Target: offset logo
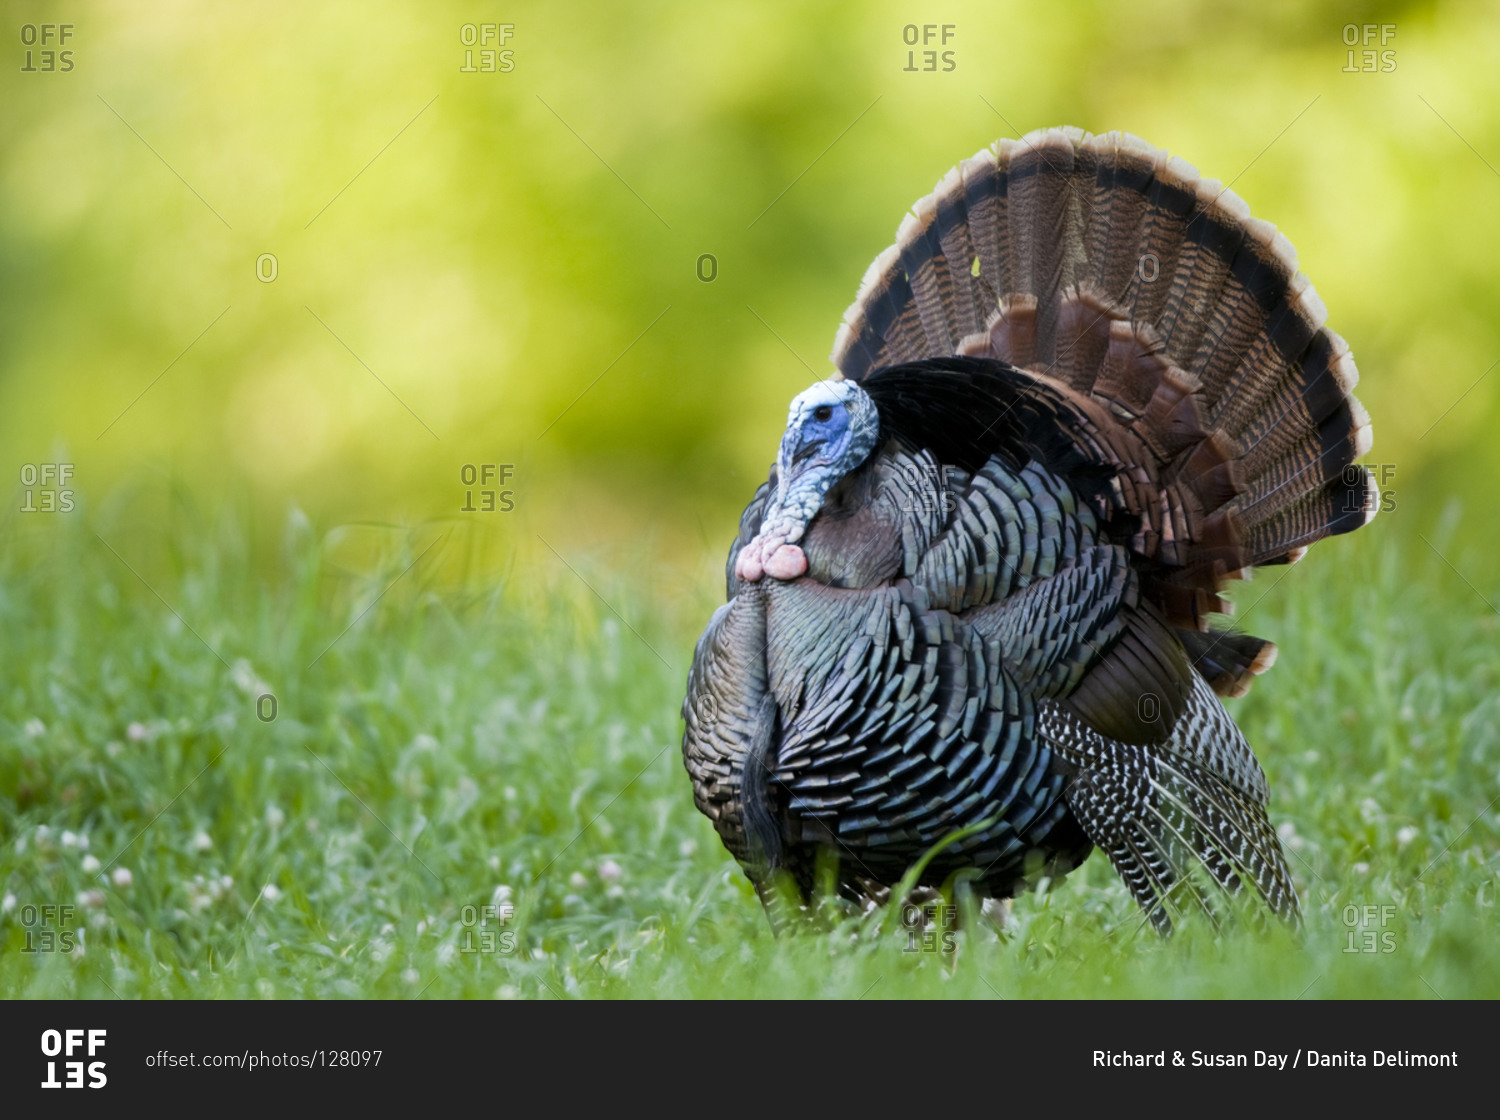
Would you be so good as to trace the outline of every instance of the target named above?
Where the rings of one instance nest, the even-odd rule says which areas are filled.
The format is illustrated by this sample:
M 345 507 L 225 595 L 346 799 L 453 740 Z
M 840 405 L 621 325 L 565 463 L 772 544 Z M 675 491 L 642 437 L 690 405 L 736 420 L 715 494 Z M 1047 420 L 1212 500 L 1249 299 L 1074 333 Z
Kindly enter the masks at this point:
M 28 903 L 21 908 L 20 917 L 24 932 L 25 942 L 21 951 L 25 954 L 52 953 L 58 952 L 71 953 L 78 945 L 75 931 L 69 928 L 76 907 L 69 904 L 44 903 L 40 906 Z
M 464 23 L 460 29 L 460 40 L 464 47 L 464 62 L 459 71 L 466 73 L 510 73 L 515 69 L 514 48 L 499 49 L 514 36 L 515 25 L 510 23 Z M 475 65 L 476 46 L 480 65 Z
M 42 1032 L 40 1042 L 42 1054 L 47 1058 L 47 1078 L 41 1082 L 41 1088 L 54 1089 L 104 1088 L 107 1083 L 104 1060 L 85 1062 L 84 1057 L 95 1058 L 106 1045 L 106 1029 L 68 1029 L 61 1031 L 49 1029 Z M 58 1065 L 62 1065 L 63 1080 L 58 1079 Z M 71 1060 L 57 1061 L 58 1056 Z
M 921 50 L 911 49 L 907 50 L 907 63 L 901 72 L 938 72 L 940 61 L 942 73 L 956 70 L 956 52 L 953 48 L 939 51 L 938 47 L 946 47 L 951 40 L 956 38 L 956 24 L 908 24 L 902 28 L 902 40 L 907 47 L 914 48 L 920 45 L 927 48 L 936 43 L 937 47 Z
M 74 70 L 74 51 L 70 49 L 59 49 L 74 37 L 74 23 L 60 24 L 23 24 L 20 30 L 20 40 L 26 48 L 20 71 L 24 73 L 65 73 Z M 38 46 L 43 49 L 34 52 L 32 48 Z
M 74 497 L 75 491 L 67 486 L 74 471 L 74 463 L 27 463 L 22 465 L 20 476 L 24 496 L 20 512 L 71 512 L 75 505 Z
M 509 513 L 515 508 L 515 490 L 506 487 L 515 471 L 514 464 L 483 463 L 477 464 L 465 464 L 461 469 L 461 480 L 466 488 L 478 485 L 482 487 L 479 491 L 480 499 L 479 505 L 475 505 L 473 489 L 465 489 L 465 501 L 459 512 L 492 512 Z

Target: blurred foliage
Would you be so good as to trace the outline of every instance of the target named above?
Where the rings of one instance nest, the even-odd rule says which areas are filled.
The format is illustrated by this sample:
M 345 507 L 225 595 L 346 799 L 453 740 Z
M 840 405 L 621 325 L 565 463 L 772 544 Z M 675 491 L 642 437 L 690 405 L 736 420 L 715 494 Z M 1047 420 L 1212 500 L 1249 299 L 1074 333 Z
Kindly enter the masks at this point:
M 1493 4 L 1239 3 L 574 3 L 65 3 L 9 4 L 0 96 L 0 462 L 12 480 L 0 518 L 0 905 L 84 898 L 89 952 L 69 963 L 18 956 L 15 919 L 0 920 L 0 991 L 33 994 L 398 994 L 541 994 L 850 994 L 970 994 L 1493 995 L 1498 553 L 1490 480 L 1500 468 L 1500 322 L 1500 38 Z M 676 711 L 694 637 L 723 591 L 717 571 L 740 508 L 774 456 L 788 399 L 824 370 L 838 319 L 907 207 L 956 162 L 998 138 L 1058 123 L 1134 132 L 1224 181 L 1287 234 L 1358 359 L 1392 509 L 1374 525 L 1240 591 L 1240 618 L 1281 644 L 1285 668 L 1235 708 L 1264 759 L 1310 921 L 1304 950 L 1242 940 L 1177 950 L 1117 933 L 1139 923 L 1120 885 L 1100 859 L 1050 893 L 1021 900 L 1008 933 L 968 945 L 960 974 L 847 928 L 776 949 L 746 884 L 687 795 Z M 459 957 L 463 906 L 489 899 L 514 886 L 525 949 L 513 959 Z M 1399 906 L 1399 955 L 1346 957 L 1346 905 Z M 26 465 L 72 463 L 73 515 L 22 513 Z M 464 466 L 514 464 L 512 513 L 465 513 Z M 511 61 L 510 73 L 465 73 L 464 25 L 511 22 Z M 952 23 L 956 70 L 908 73 L 904 27 Z M 71 72 L 25 73 L 25 27 L 71 23 Z M 1369 25 L 1396 69 L 1352 73 L 1345 29 Z M 264 691 L 280 697 L 275 723 L 250 718 Z M 256 279 L 262 253 L 276 257 L 275 280 Z
M 1487 485 L 1499 466 L 1500 373 L 1482 376 L 1499 355 L 1500 45 L 1492 3 L 947 3 L 536 4 L 93 4 L 70 1 L 9 5 L 0 143 L 0 427 L 6 468 L 61 459 L 76 463 L 75 487 L 86 511 L 129 499 L 132 519 L 148 528 L 179 483 L 207 498 L 236 493 L 273 526 L 293 502 L 320 524 L 447 522 L 483 539 L 491 560 L 545 554 L 536 540 L 605 548 L 651 524 L 670 559 L 719 553 L 738 508 L 772 459 L 787 400 L 825 368 L 835 327 L 870 259 L 889 242 L 904 210 L 953 164 L 996 138 L 1056 123 L 1132 131 L 1228 183 L 1289 236 L 1365 373 L 1360 394 L 1376 421 L 1375 461 L 1393 463 L 1402 524 L 1419 528 L 1456 492 L 1473 511 L 1493 508 Z M 514 515 L 461 515 L 463 464 L 516 464 Z M 24 24 L 72 23 L 72 72 L 22 73 Z M 510 73 L 464 73 L 464 24 L 511 22 Z M 906 25 L 953 24 L 954 72 L 907 73 Z M 1345 27 L 1392 25 L 1393 71 L 1351 74 Z M 273 283 L 256 278 L 261 253 L 278 260 Z M 717 279 L 697 279 L 700 255 L 716 257 Z
M 1329 542 L 1297 592 L 1258 587 L 1253 625 L 1282 644 L 1282 663 L 1232 710 L 1265 763 L 1276 822 L 1307 919 L 1300 939 L 1244 927 L 1218 941 L 1200 921 L 1166 943 L 1154 937 L 1101 853 L 1061 882 L 1019 898 L 1003 934 L 969 921 L 955 956 L 916 952 L 893 907 L 860 919 L 828 907 L 808 935 L 774 940 L 751 887 L 691 799 L 678 748 L 678 707 L 693 633 L 716 599 L 708 580 L 677 600 L 642 588 L 650 548 L 629 546 L 601 563 L 578 562 L 589 588 L 559 566 L 460 603 L 420 569 L 388 588 L 412 555 L 394 553 L 335 610 L 320 605 L 331 559 L 296 516 L 277 534 L 289 580 L 260 589 L 239 511 L 226 509 L 179 532 L 183 577 L 163 586 L 170 612 L 94 540 L 80 518 L 65 519 L 40 564 L 0 552 L 0 996 L 93 998 L 622 996 L 1447 998 L 1500 996 L 1500 921 L 1494 872 L 1500 837 L 1500 665 L 1473 653 L 1494 646 L 1498 621 L 1452 593 L 1443 561 L 1419 542 L 1372 550 L 1355 536 Z M 27 954 L 40 905 L 73 905 L 65 922 L 82 951 Z M 485 951 L 476 911 L 508 898 L 514 946 Z M 1432 543 L 1454 556 L 1452 524 L 1438 525 Z

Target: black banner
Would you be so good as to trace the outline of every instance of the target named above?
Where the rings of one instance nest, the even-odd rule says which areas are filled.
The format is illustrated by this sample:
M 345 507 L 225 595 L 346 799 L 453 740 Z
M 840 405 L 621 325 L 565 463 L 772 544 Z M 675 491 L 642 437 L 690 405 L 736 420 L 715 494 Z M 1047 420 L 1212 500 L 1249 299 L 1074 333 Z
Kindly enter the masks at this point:
M 52 1110 L 64 1101 L 188 1105 L 215 1101 L 389 1103 L 396 1099 L 427 1100 L 459 1092 L 517 1098 L 524 1088 L 581 1102 L 596 1092 L 602 1101 L 645 1080 L 662 1079 L 673 1095 L 730 1091 L 722 1082 L 761 1077 L 752 1067 L 764 1061 L 773 1085 L 779 1065 L 793 1081 L 808 1077 L 863 1094 L 848 1082 L 851 1069 L 865 1072 L 854 1080 L 872 1089 L 893 1079 L 969 1076 L 1067 1088 L 1068 1101 L 1190 1084 L 1223 1092 L 1279 1090 L 1303 1099 L 1334 1091 L 1342 1099 L 1380 1102 L 1483 1089 L 1490 1067 L 1488 1035 L 1460 1003 L 1390 1005 L 1093 1003 L 839 1006 L 794 1009 L 712 1005 L 564 1004 L 544 1003 L 11 1003 L 0 1029 L 0 1081 L 7 1101 Z

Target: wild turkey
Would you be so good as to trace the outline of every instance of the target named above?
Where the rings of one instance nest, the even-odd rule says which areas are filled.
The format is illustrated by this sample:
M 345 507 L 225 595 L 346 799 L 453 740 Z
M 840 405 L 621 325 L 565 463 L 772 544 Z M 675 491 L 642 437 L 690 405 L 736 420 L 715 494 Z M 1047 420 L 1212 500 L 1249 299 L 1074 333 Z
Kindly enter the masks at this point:
M 1284 238 L 1225 187 L 1132 136 L 1064 128 L 1001 141 L 952 170 L 900 225 L 896 244 L 875 259 L 838 333 L 832 357 L 838 373 L 794 399 L 775 467 L 745 511 L 727 563 L 727 597 L 698 643 L 685 697 L 683 752 L 698 804 L 750 877 L 778 926 L 772 881 L 781 875 L 807 901 L 824 866 L 845 897 L 877 900 L 926 854 L 919 885 L 938 888 L 958 873 L 982 896 L 1006 898 L 1043 874 L 1062 875 L 1099 846 L 1160 933 L 1186 910 L 1222 913 L 1220 897 L 1251 889 L 1271 912 L 1296 922 L 1299 902 L 1268 812 L 1268 782 L 1219 697 L 1241 695 L 1275 660 L 1272 642 L 1209 626 L 1226 582 L 1257 566 L 1298 561 L 1312 542 L 1365 525 L 1376 509 L 1372 479 L 1354 461 L 1371 446 L 1369 417 L 1352 395 L 1357 369 Z

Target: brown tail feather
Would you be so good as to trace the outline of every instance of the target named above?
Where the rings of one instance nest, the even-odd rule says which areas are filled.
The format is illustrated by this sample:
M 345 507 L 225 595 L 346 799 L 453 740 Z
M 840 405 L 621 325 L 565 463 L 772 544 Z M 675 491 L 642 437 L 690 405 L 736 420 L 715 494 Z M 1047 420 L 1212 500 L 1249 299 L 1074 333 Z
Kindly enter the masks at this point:
M 1210 631 L 1206 632 L 1179 630 L 1177 635 L 1194 667 L 1218 695 L 1229 697 L 1243 696 L 1248 691 L 1256 676 L 1269 670 L 1275 663 L 1278 648 L 1272 642 L 1251 635 L 1224 631 Z
M 896 244 L 874 261 L 835 341 L 833 359 L 843 375 L 858 380 L 883 366 L 958 353 L 1002 359 L 1037 376 L 1039 391 L 1069 395 L 1071 410 L 1085 415 L 1101 461 L 1119 472 L 1121 496 L 1148 574 L 1143 586 L 1174 623 L 1204 628 L 1225 579 L 1252 565 L 1295 560 L 1310 542 L 1363 525 L 1374 511 L 1368 475 L 1353 462 L 1370 448 L 1370 420 L 1352 393 L 1358 374 L 1346 343 L 1323 325 L 1326 314 L 1286 239 L 1222 185 L 1133 136 L 1052 128 L 995 144 L 951 171 L 902 223 Z

